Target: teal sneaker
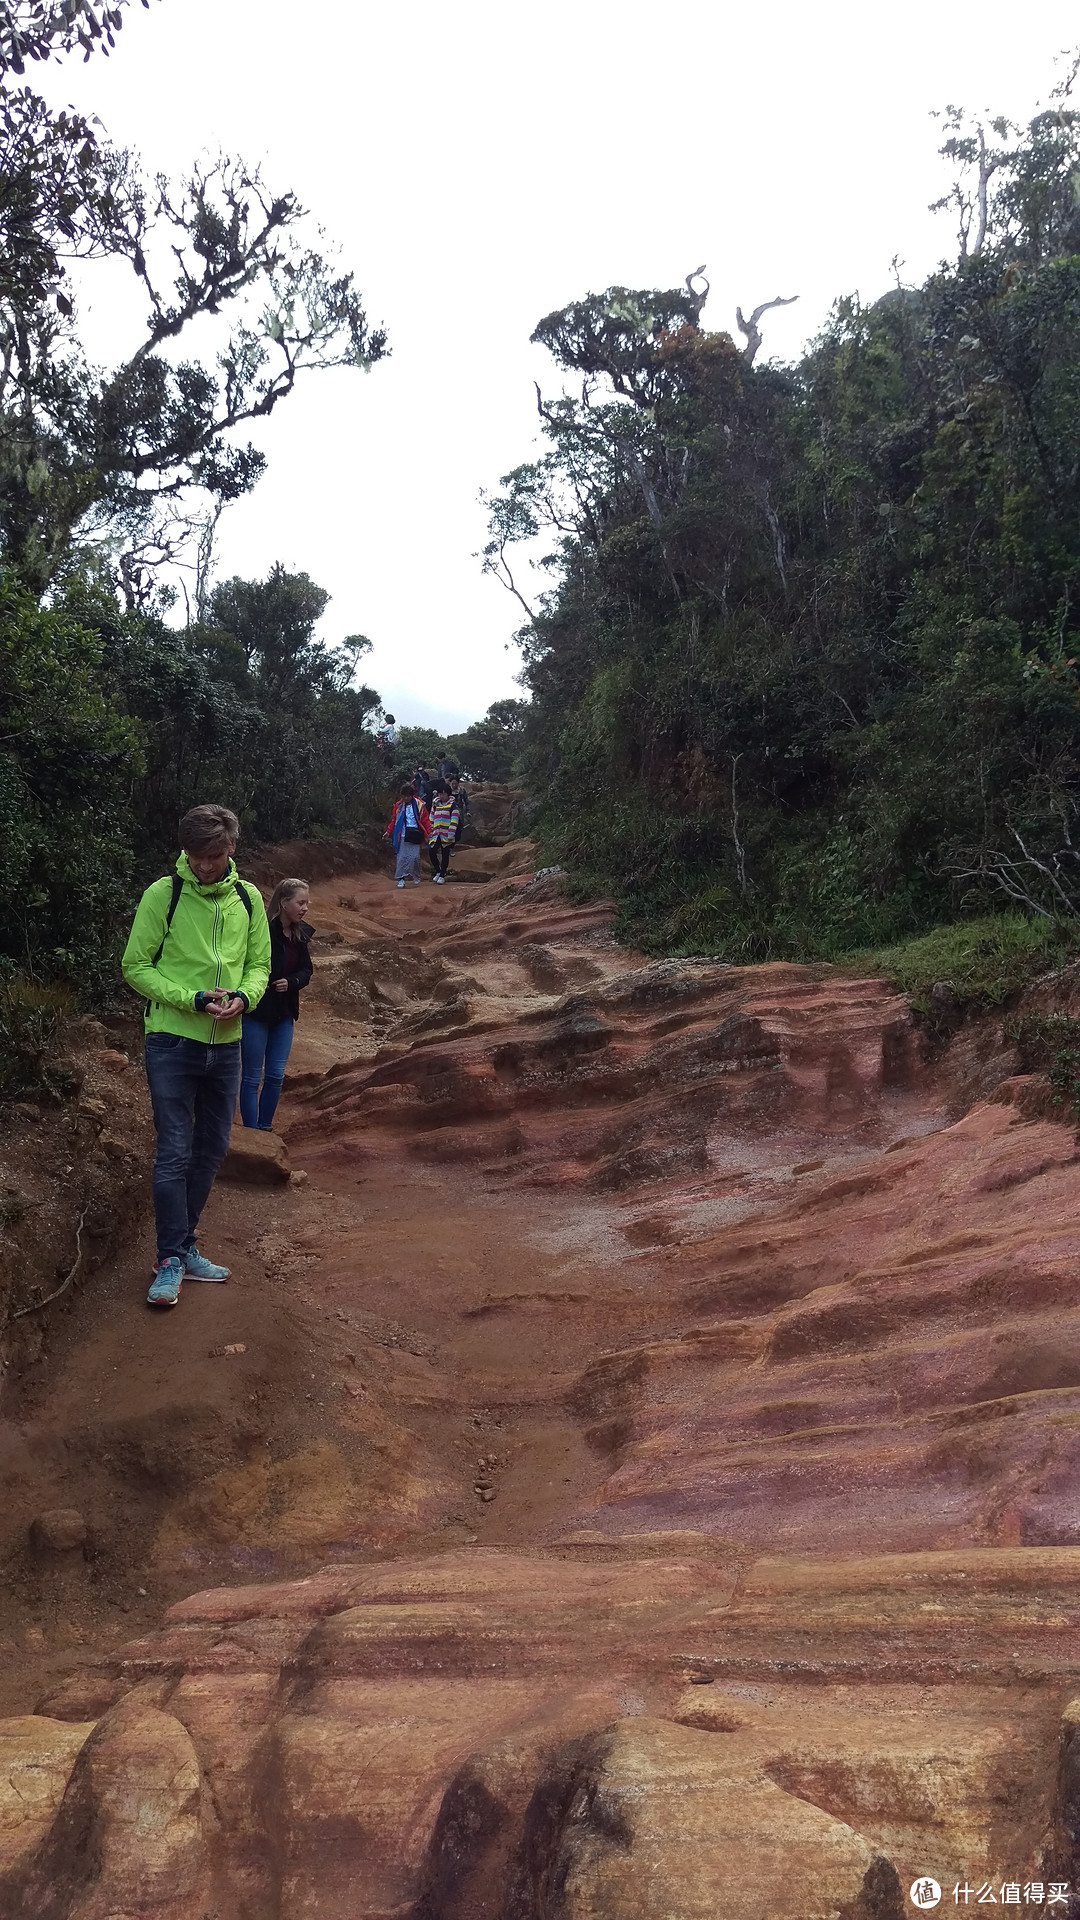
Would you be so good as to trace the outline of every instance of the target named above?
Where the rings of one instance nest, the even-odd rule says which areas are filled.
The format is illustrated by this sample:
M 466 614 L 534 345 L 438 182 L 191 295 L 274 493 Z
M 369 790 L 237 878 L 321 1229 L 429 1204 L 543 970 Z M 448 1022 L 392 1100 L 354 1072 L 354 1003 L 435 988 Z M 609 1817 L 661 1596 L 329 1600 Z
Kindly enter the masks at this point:
M 221 1283 L 230 1278 L 230 1269 L 212 1262 L 200 1254 L 194 1244 L 186 1253 L 185 1270 L 186 1278 L 204 1282 Z
M 154 1307 L 167 1308 L 175 1307 L 178 1302 L 184 1273 L 181 1261 L 175 1256 L 158 1264 L 147 1298 L 147 1304 Z

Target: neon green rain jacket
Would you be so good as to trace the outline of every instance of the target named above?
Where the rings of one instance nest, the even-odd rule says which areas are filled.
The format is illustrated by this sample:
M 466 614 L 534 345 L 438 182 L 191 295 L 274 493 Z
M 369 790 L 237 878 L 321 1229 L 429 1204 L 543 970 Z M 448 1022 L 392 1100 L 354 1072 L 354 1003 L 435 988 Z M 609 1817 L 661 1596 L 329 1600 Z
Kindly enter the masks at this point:
M 237 871 L 231 858 L 224 877 L 208 885 L 199 884 L 182 852 L 175 867 L 184 884 L 170 926 L 165 926 L 172 893 L 171 876 L 157 880 L 146 889 L 139 904 L 121 963 L 125 981 L 146 1000 L 145 1031 L 168 1033 L 219 1045 L 240 1039 L 241 1018 L 220 1022 L 194 1009 L 195 993 L 220 988 L 243 994 L 250 1008 L 258 1004 L 269 982 L 270 938 L 265 908 L 259 891 L 251 882 L 239 881 L 252 905 L 250 917 L 236 891 Z

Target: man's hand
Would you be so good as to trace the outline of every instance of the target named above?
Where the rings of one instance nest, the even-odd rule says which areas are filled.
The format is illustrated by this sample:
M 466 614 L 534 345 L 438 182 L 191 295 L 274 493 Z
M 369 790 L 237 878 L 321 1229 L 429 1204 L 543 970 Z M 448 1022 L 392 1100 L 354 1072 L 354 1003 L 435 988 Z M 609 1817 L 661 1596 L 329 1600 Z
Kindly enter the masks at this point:
M 284 993 L 288 991 L 288 982 L 287 978 L 280 978 L 270 982 L 270 984 L 277 993 Z
M 212 1002 L 207 1002 L 205 1010 L 214 1021 L 234 1018 L 243 1012 L 245 1003 L 241 996 L 234 994 L 224 994 Z

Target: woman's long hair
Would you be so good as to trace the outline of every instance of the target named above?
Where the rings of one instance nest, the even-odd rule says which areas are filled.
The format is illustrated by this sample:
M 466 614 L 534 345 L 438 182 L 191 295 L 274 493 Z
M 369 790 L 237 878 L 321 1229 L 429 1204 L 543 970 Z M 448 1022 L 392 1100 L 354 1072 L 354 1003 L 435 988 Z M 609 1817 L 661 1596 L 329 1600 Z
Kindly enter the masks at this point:
M 299 892 L 308 889 L 309 883 L 302 878 L 292 877 L 281 880 L 275 888 L 267 908 L 268 921 L 276 917 L 280 919 L 280 909 L 282 901 L 294 898 Z

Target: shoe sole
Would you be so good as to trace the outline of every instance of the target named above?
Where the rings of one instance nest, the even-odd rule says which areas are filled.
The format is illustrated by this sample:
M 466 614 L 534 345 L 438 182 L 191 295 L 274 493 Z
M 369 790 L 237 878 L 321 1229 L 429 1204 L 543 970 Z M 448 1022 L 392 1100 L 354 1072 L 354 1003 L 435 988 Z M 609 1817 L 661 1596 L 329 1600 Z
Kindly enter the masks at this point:
M 184 1275 L 185 1282 L 199 1284 L 224 1284 L 230 1277 L 231 1272 L 227 1271 L 219 1275 L 212 1276 L 195 1274 L 189 1272 Z

